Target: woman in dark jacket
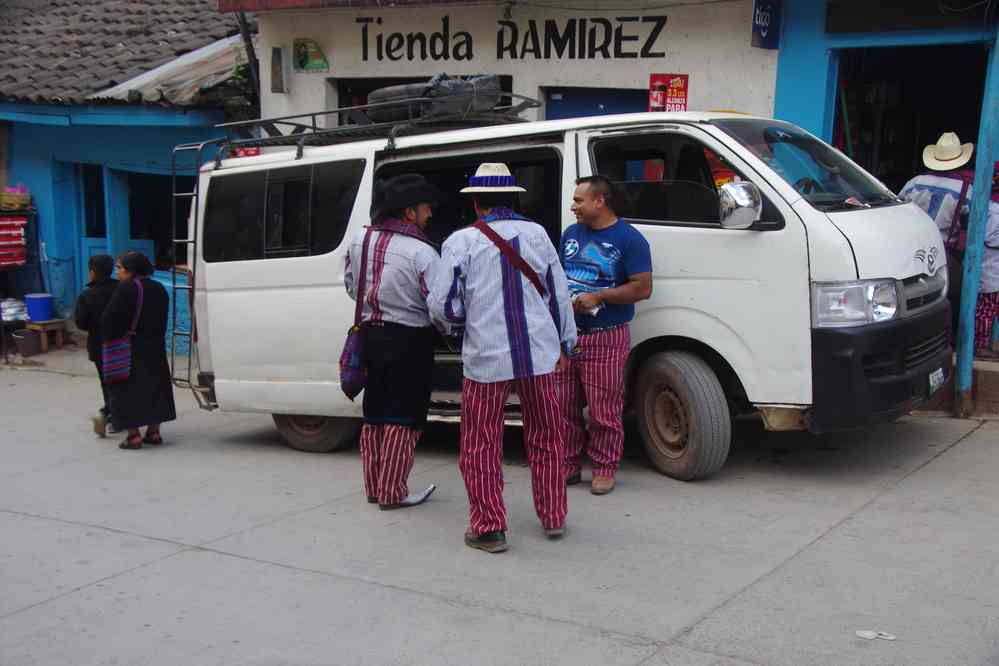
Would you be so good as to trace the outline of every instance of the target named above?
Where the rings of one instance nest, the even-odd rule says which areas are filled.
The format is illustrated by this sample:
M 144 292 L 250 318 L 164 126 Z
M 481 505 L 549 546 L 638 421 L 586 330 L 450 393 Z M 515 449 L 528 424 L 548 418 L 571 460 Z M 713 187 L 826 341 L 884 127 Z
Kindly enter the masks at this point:
M 96 366 L 103 396 L 103 405 L 92 419 L 95 434 L 105 438 L 110 413 L 107 389 L 102 379 L 101 364 L 101 317 L 119 282 L 111 277 L 116 262 L 112 256 L 100 254 L 90 257 L 88 262 L 89 280 L 87 287 L 78 298 L 75 311 L 75 321 L 77 328 L 88 333 L 87 342 L 88 357 Z
M 112 423 L 119 430 L 128 430 L 128 436 L 118 447 L 124 449 L 141 449 L 143 444 L 161 444 L 160 423 L 176 419 L 172 386 L 165 345 L 169 298 L 164 287 L 151 278 L 153 267 L 148 259 L 140 252 L 130 251 L 119 257 L 117 268 L 120 282 L 104 312 L 101 322 L 103 339 L 107 341 L 125 337 L 130 330 L 139 300 L 140 289 L 137 285 L 141 283 L 142 300 L 135 332 L 131 345 L 131 365 L 128 380 L 108 385 Z M 144 437 L 139 430 L 144 425 L 147 429 Z

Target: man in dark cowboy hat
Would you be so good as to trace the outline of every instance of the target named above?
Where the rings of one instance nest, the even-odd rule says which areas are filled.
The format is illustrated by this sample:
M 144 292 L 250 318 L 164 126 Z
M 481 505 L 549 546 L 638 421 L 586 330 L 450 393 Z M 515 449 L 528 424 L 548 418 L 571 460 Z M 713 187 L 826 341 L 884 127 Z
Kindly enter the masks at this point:
M 506 550 L 506 513 L 503 499 L 502 436 L 505 403 L 511 391 L 517 391 L 523 415 L 526 447 L 531 470 L 535 510 L 549 539 L 562 537 L 567 509 L 566 490 L 562 469 L 564 442 L 556 396 L 554 369 L 567 361 L 565 353 L 575 345 L 576 331 L 566 280 L 558 255 L 544 228 L 512 211 L 515 193 L 525 191 L 517 185 L 505 164 L 482 164 L 462 192 L 471 195 L 478 219 L 475 225 L 452 234 L 443 245 L 442 258 L 429 301 L 433 319 L 446 328 L 464 325 L 462 358 L 464 371 L 461 411 L 461 442 L 459 463 L 469 497 L 471 526 L 465 535 L 465 545 L 492 553 Z
M 372 212 L 372 226 L 361 230 L 353 240 L 346 257 L 345 286 L 352 299 L 363 298 L 361 324 L 367 380 L 363 398 L 364 423 L 360 439 L 365 489 L 368 501 L 385 510 L 414 506 L 425 501 L 435 489 L 434 484 L 411 496 L 408 491 L 407 479 L 413 463 L 414 448 L 424 426 L 429 405 L 433 364 L 432 329 L 426 302 L 430 274 L 439 259 L 437 252 L 423 232 L 431 217 L 431 206 L 438 196 L 437 190 L 421 176 L 408 174 L 392 178 L 377 190 Z M 356 293 L 363 276 L 363 294 Z

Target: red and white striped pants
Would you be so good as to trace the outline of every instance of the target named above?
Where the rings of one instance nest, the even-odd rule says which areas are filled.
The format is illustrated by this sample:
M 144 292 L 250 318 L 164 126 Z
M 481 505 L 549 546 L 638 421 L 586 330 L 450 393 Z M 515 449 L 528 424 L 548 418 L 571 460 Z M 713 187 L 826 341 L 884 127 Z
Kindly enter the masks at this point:
M 990 293 L 980 293 L 976 304 L 974 350 L 979 350 L 989 348 L 991 341 L 992 328 L 995 320 L 999 315 L 999 291 Z
M 466 378 L 463 384 L 461 414 L 459 466 L 465 482 L 470 504 L 470 528 L 476 535 L 507 529 L 506 511 L 502 493 L 504 485 L 502 466 L 503 446 L 504 405 L 511 391 L 515 390 L 519 396 L 524 422 L 524 441 L 532 477 L 533 497 L 536 512 L 544 528 L 562 527 L 567 513 L 566 489 L 561 467 L 564 456 L 564 442 L 557 402 L 554 373 L 521 379 L 482 384 Z
M 612 329 L 583 334 L 578 337 L 578 351 L 572 356 L 568 369 L 556 372 L 556 377 L 566 442 L 564 473 L 567 478 L 579 472 L 581 455 L 584 450 L 592 462 L 594 475 L 614 477 L 623 453 L 624 433 L 622 418 L 624 403 L 624 371 L 630 348 L 630 329 L 625 325 Z M 583 418 L 583 405 L 589 406 L 589 433 Z
M 361 455 L 364 478 L 364 488 L 368 497 L 376 498 L 380 504 L 393 504 L 401 502 L 408 494 L 407 479 L 413 464 L 415 446 L 421 434 L 420 430 L 398 425 L 386 425 L 364 424 L 361 429 L 360 442 Z

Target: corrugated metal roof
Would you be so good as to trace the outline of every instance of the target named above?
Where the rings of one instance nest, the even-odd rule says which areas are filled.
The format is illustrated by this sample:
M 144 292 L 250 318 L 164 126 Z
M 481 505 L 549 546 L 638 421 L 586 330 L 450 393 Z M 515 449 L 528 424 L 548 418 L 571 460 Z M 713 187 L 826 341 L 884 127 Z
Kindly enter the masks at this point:
M 132 0 L 7 0 L 0 6 L 0 101 L 40 103 L 95 103 L 86 96 L 112 87 L 175 58 L 239 32 L 234 15 L 218 13 L 217 0 L 158 0 L 151 2 Z

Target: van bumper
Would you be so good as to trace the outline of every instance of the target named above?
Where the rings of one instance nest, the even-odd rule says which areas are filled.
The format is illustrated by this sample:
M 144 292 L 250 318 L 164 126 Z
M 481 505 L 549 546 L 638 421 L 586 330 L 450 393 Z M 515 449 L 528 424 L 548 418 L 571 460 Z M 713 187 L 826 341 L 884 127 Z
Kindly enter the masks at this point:
M 920 315 L 883 323 L 849 328 L 812 330 L 813 404 L 809 430 L 817 433 L 845 429 L 894 419 L 915 409 L 931 397 L 930 374 L 942 368 L 945 380 L 951 369 L 951 350 L 949 342 L 950 308 L 946 299 Z

